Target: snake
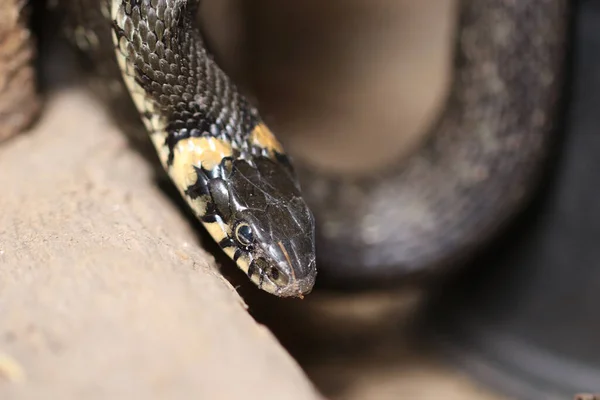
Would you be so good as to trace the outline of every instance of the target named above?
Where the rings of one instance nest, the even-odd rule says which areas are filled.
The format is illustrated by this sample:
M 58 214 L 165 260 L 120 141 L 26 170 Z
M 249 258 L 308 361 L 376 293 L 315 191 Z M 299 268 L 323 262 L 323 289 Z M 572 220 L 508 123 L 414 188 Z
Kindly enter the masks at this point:
M 280 297 L 302 297 L 312 291 L 318 273 L 341 282 L 393 281 L 464 258 L 495 236 L 532 194 L 544 167 L 557 123 L 568 36 L 569 2 L 565 0 L 459 0 L 452 81 L 445 107 L 427 134 L 427 139 L 414 153 L 379 172 L 362 177 L 337 176 L 293 161 L 253 104 L 224 71 L 209 48 L 197 17 L 200 0 L 58 0 L 58 6 L 65 15 L 65 33 L 95 68 L 104 88 L 114 88 L 130 105 L 150 139 L 161 164 L 184 200 L 219 246 L 260 289 Z

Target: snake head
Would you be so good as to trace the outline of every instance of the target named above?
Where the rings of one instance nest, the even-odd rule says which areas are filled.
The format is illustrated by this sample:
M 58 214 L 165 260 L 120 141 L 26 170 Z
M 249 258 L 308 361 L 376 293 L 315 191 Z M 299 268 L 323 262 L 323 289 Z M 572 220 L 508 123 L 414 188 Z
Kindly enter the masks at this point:
M 224 238 L 218 242 L 224 250 L 259 288 L 281 297 L 301 297 L 311 291 L 316 277 L 314 217 L 301 196 L 299 185 L 289 165 L 268 157 L 258 156 L 250 160 L 238 159 L 230 161 L 226 169 L 226 177 L 211 179 L 207 182 L 214 213 L 218 218 L 209 229 L 214 237 Z

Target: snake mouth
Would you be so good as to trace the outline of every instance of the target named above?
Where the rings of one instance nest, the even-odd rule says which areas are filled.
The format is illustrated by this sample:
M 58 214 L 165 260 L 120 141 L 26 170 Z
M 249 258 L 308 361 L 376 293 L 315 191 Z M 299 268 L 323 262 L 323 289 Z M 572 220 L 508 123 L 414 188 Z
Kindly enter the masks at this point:
M 298 279 L 295 277 L 291 280 L 290 284 L 278 290 L 277 295 L 281 297 L 296 297 L 302 299 L 312 291 L 316 280 L 316 274 L 310 274 L 302 278 Z M 312 261 L 309 266 L 309 271 L 315 270 L 315 261 Z
M 312 291 L 315 281 L 314 279 L 310 278 L 306 278 L 301 280 L 296 281 L 288 286 L 283 288 L 278 291 L 277 295 L 281 297 L 294 297 L 302 299 Z

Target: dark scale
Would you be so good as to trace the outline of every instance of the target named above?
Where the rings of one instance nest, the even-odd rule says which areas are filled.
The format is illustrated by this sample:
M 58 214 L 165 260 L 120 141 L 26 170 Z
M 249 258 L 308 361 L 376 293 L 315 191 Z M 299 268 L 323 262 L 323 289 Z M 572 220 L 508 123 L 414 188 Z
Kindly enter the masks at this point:
M 195 184 L 188 187 L 188 188 L 184 193 L 192 199 L 196 199 L 201 196 L 209 194 L 208 183 L 209 179 L 205 172 L 201 168 L 195 167 L 194 168 L 197 176 L 197 180 Z
M 118 38 L 125 37 L 130 39 L 125 56 L 134 61 L 134 79 L 141 86 L 155 106 L 167 117 L 167 137 L 164 144 L 169 148 L 168 164 L 172 164 L 174 148 L 179 141 L 192 137 L 213 136 L 228 141 L 235 149 L 240 149 L 259 120 L 257 112 L 238 91 L 236 87 L 208 54 L 204 48 L 200 33 L 194 26 L 192 16 L 196 14 L 197 6 L 196 2 L 190 2 L 182 12 L 174 7 L 175 1 L 158 1 L 155 9 L 147 2 L 141 1 L 126 8 L 127 17 L 125 26 L 129 29 L 121 29 L 118 25 L 117 21 L 113 21 Z M 149 16 L 142 20 L 140 8 Z M 161 12 L 165 13 L 165 20 L 160 19 Z

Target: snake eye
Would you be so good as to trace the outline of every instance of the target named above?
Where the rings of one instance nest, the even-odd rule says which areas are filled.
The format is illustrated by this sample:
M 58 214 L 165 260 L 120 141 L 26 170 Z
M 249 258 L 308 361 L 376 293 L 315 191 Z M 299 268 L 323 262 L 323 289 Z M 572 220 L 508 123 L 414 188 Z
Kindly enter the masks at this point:
M 250 246 L 254 241 L 254 237 L 252 229 L 247 223 L 242 222 L 237 225 L 235 231 L 235 236 L 237 241 L 243 246 Z

